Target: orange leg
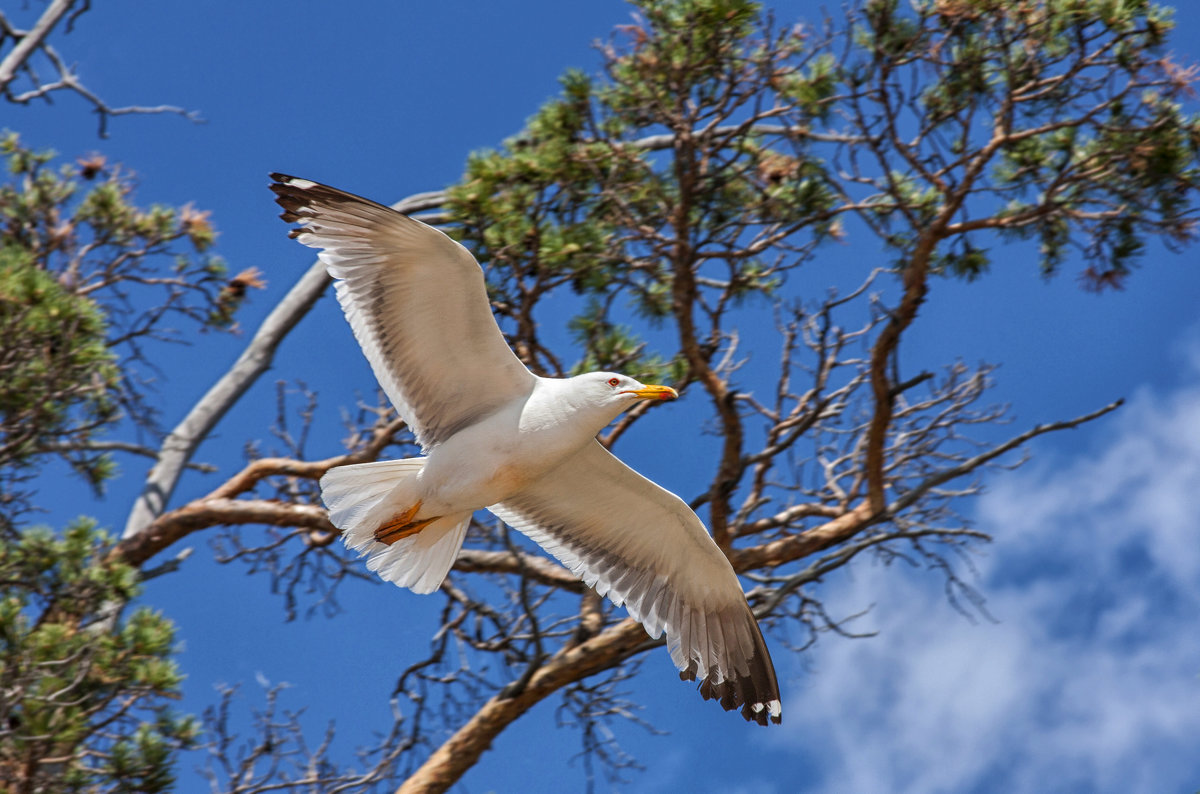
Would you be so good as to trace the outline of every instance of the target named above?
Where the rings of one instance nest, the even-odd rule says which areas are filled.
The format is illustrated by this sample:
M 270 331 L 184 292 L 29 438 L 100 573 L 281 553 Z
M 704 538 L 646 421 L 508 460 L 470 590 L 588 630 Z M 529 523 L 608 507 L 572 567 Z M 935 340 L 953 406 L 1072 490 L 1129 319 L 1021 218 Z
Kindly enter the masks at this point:
M 397 541 L 417 533 L 436 520 L 441 517 L 439 516 L 413 521 L 421 506 L 421 502 L 417 502 L 414 506 L 380 525 L 374 532 L 375 540 L 386 545 L 391 545 Z

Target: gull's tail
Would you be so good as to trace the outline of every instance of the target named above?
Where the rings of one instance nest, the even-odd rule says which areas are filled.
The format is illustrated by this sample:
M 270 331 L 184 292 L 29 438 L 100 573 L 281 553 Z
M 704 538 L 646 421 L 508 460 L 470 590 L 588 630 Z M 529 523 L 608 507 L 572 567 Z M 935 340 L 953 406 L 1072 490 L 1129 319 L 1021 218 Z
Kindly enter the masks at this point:
M 347 547 L 368 556 L 367 567 L 386 580 L 419 593 L 430 593 L 438 588 L 455 560 L 471 518 L 471 513 L 443 516 L 419 531 L 388 545 L 377 541 L 373 535 L 381 523 L 397 512 L 413 503 L 411 482 L 424 466 L 425 458 L 343 465 L 332 469 L 321 479 L 322 497 L 329 511 L 330 521 L 341 530 Z

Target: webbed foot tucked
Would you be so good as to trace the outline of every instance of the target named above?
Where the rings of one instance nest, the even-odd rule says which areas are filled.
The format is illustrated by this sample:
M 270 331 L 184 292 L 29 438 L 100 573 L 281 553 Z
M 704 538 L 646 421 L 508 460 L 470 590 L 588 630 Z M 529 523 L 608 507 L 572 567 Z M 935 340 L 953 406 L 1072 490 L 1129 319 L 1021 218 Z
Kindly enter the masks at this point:
M 413 519 L 422 507 L 419 501 L 408 510 L 393 517 L 376 528 L 373 534 L 376 541 L 386 545 L 390 545 L 404 538 L 419 532 L 434 521 L 438 520 L 442 516 L 436 516 L 415 521 Z

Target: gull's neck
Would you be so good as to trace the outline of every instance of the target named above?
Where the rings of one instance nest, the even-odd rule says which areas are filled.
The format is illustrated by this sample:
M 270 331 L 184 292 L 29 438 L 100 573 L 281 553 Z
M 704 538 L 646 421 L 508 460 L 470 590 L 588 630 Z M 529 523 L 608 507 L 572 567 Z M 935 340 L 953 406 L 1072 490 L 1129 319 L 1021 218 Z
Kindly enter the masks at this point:
M 572 378 L 538 378 L 538 385 L 530 396 L 522 420 L 522 428 L 532 430 L 548 430 L 556 426 L 566 432 L 577 433 L 584 438 L 594 437 L 617 417 L 627 407 L 619 401 L 597 402 L 589 396 L 594 393 L 580 388 L 580 383 Z

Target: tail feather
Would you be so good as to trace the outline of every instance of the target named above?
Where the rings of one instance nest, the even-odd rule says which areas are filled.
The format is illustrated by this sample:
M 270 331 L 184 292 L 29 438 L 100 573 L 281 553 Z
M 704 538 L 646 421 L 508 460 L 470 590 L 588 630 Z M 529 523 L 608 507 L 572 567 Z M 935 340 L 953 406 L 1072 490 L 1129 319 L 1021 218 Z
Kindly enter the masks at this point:
M 441 517 L 416 534 L 406 537 L 389 546 L 371 540 L 367 567 L 386 580 L 420 594 L 432 593 L 440 586 L 456 558 L 472 515 L 472 513 Z
M 430 593 L 438 588 L 455 560 L 472 513 L 441 517 L 420 531 L 389 546 L 374 539 L 375 528 L 396 512 L 411 506 L 416 496 L 412 481 L 424 466 L 425 458 L 344 465 L 330 470 L 321 480 L 322 497 L 329 511 L 331 522 L 341 530 L 346 547 L 368 556 L 367 567 L 386 580 L 419 593 Z
M 322 498 L 329 511 L 331 522 L 346 533 L 352 533 L 369 520 L 379 523 L 385 517 L 377 514 L 386 512 L 393 507 L 390 495 L 402 498 L 396 491 L 419 473 L 424 466 L 425 458 L 412 458 L 403 460 L 383 461 L 334 467 L 321 478 Z

